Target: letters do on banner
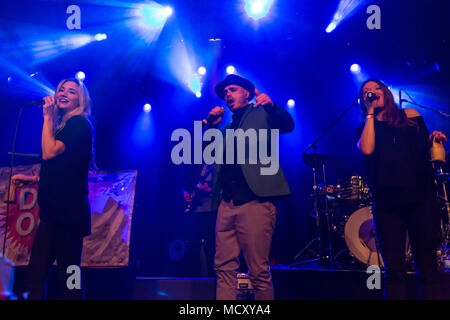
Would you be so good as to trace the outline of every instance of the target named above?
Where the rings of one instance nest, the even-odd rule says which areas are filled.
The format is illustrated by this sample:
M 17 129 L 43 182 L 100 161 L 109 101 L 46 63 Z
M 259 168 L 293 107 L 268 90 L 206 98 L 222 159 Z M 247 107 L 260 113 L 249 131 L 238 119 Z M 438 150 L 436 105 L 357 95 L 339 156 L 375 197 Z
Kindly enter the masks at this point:
M 91 235 L 84 238 L 81 267 L 108 267 L 127 266 L 129 262 L 129 254 L 131 227 L 137 171 L 122 171 L 120 172 L 90 172 L 89 177 L 89 200 L 91 208 Z M 8 220 L 5 256 L 13 262 L 15 266 L 27 266 L 33 243 L 39 224 L 39 208 L 37 200 L 38 190 L 38 184 L 28 184 L 22 187 L 17 187 L 14 196 L 8 204 Z M 4 199 L 4 196 L 8 189 L 9 175 L 9 168 L 0 168 L 0 199 Z M 0 245 L 3 246 L 5 228 L 7 204 L 3 200 L 0 204 Z M 14 169 L 14 173 L 20 173 L 28 175 L 39 175 L 40 165 L 36 164 L 29 166 L 19 166 Z

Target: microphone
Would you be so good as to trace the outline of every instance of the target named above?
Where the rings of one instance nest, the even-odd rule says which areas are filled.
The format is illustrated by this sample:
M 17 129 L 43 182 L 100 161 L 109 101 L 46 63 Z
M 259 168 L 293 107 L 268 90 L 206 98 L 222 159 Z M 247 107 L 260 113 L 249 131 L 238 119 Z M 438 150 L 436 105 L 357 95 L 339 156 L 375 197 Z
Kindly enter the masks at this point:
M 212 124 L 212 122 L 216 120 L 219 116 L 213 115 L 209 115 L 207 119 L 203 119 L 202 121 L 203 125 L 207 125 Z
M 26 104 L 25 106 L 35 106 L 42 107 L 45 103 L 45 101 L 43 100 L 35 100 L 33 101 L 32 101 Z
M 367 100 L 370 102 L 372 102 L 380 98 L 374 93 L 370 92 L 368 92 L 366 96 Z
M 217 115 L 212 115 L 210 114 L 207 118 L 207 119 L 202 120 L 203 125 L 210 125 L 216 120 L 220 117 L 223 116 L 224 113 Z

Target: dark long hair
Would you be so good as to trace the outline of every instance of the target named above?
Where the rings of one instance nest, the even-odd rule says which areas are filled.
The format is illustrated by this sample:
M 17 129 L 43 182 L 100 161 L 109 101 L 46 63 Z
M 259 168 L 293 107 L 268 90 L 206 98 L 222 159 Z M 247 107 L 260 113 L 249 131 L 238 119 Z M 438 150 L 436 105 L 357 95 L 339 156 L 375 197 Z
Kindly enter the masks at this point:
M 380 80 L 371 78 L 367 80 L 361 85 L 359 93 L 360 105 L 362 113 L 362 121 L 364 124 L 368 112 L 368 108 L 364 100 L 364 96 L 363 89 L 365 85 L 369 82 L 374 82 L 378 84 L 381 88 L 384 94 L 385 110 L 386 110 L 383 116 L 383 120 L 389 125 L 393 127 L 402 128 L 409 126 L 416 126 L 416 122 L 412 120 L 408 119 L 405 113 L 395 104 L 394 99 L 392 93 L 386 85 Z

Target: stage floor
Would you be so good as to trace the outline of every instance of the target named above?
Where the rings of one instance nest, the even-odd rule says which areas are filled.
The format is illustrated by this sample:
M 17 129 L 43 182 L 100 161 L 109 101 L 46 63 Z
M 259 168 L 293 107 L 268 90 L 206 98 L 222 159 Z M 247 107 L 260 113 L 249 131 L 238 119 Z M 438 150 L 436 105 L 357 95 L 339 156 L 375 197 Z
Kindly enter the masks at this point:
M 131 268 L 83 268 L 82 273 L 85 289 L 86 300 L 215 300 L 215 278 L 148 277 L 137 276 Z M 271 268 L 276 300 L 383 300 L 383 289 L 377 289 L 368 290 L 367 280 L 371 274 L 367 274 L 365 270 L 324 267 L 315 265 L 303 266 L 295 266 L 278 265 Z M 26 280 L 26 268 L 21 267 L 15 269 L 15 279 L 14 292 L 19 295 L 25 286 Z M 442 294 L 441 299 L 450 300 L 450 273 L 441 273 L 441 288 Z M 58 299 L 55 271 L 51 273 L 48 288 L 48 299 Z M 412 273 L 408 273 L 408 283 L 411 300 L 416 298 L 416 276 Z

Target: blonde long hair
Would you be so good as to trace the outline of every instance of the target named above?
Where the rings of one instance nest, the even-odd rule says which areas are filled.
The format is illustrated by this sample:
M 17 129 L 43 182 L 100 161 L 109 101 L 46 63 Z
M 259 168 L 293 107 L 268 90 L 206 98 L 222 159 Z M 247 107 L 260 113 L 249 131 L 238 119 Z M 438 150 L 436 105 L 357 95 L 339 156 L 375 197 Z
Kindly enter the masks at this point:
M 63 129 L 69 119 L 74 116 L 79 115 L 83 116 L 87 120 L 90 125 L 92 133 L 92 150 L 90 168 L 92 170 L 98 170 L 95 161 L 94 133 L 94 127 L 92 123 L 91 114 L 91 101 L 89 93 L 87 88 L 82 81 L 75 78 L 68 78 L 61 81 L 58 85 L 55 92 L 55 97 L 56 99 L 56 94 L 60 89 L 66 82 L 73 82 L 77 84 L 79 89 L 79 106 L 75 109 L 65 114 L 58 108 L 55 113 L 54 120 L 54 133 L 56 136 L 56 133 Z
M 79 107 L 65 114 L 58 108 L 56 113 L 55 111 L 54 132 L 55 134 L 63 128 L 68 120 L 73 116 L 77 115 L 81 115 L 87 119 L 92 126 L 90 119 L 91 113 L 91 102 L 89 93 L 87 88 L 84 83 L 74 78 L 68 78 L 61 81 L 58 85 L 55 92 L 55 97 L 56 99 L 56 94 L 60 89 L 66 82 L 73 82 L 77 84 L 79 89 Z

